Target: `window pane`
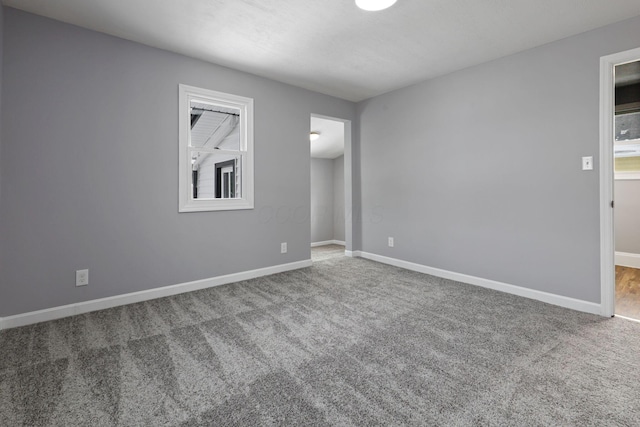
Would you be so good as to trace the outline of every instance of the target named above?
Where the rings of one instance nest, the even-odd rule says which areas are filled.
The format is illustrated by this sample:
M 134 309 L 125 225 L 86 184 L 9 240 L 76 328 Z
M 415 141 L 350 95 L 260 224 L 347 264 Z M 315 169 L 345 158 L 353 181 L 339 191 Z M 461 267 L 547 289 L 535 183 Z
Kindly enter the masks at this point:
M 178 104 L 179 108 L 179 168 L 178 182 L 179 186 L 179 212 L 190 212 L 249 209 L 254 209 L 253 164 L 254 132 L 253 127 L 253 99 L 217 91 L 180 84 Z
M 225 107 L 192 100 L 190 103 L 190 116 L 191 130 L 190 145 L 193 147 L 205 147 L 211 149 L 220 149 L 238 151 L 240 150 L 240 109 Z
M 242 155 L 237 155 L 215 154 L 195 151 L 191 153 L 192 183 L 192 193 L 191 198 L 196 199 L 228 199 L 241 198 L 241 177 Z

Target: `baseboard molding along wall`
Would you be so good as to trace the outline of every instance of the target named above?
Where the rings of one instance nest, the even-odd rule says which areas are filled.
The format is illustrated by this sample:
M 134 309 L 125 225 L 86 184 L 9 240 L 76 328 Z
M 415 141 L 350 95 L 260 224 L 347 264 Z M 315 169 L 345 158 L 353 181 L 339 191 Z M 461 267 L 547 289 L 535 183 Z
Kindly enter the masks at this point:
M 640 269 L 640 254 L 621 252 L 615 252 L 615 265 L 634 268 Z
M 311 243 L 311 247 L 316 247 L 320 246 L 331 245 L 332 244 L 345 246 L 345 242 L 344 241 L 334 240 L 330 240 L 326 241 L 314 242 Z
M 571 309 L 592 314 L 603 315 L 601 304 L 586 301 L 535 290 L 477 277 L 422 265 L 397 259 L 361 251 L 353 251 L 352 256 L 359 257 L 406 269 L 439 277 L 482 287 L 512 294 Z
M 303 268 L 312 266 L 312 260 L 305 260 L 296 262 L 231 274 L 153 289 L 98 299 L 26 313 L 0 318 L 0 330 L 18 327 L 90 312 L 140 302 L 218 286 Z
M 208 288 L 312 266 L 311 259 L 292 263 L 284 264 L 190 282 L 78 303 L 0 318 L 0 330 L 18 327 L 90 312 L 154 299 Z M 589 313 L 602 315 L 602 309 L 600 304 L 521 287 L 491 280 L 431 267 L 362 251 L 345 251 L 345 255 L 351 257 L 360 257 L 409 270 L 512 294 L 575 310 Z M 616 265 L 621 265 L 640 268 L 640 254 L 616 253 Z

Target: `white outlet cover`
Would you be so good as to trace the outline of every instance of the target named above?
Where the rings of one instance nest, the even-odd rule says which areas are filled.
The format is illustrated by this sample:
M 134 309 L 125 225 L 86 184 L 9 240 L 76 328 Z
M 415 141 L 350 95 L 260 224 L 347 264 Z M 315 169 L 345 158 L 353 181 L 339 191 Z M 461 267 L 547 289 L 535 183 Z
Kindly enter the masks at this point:
M 89 272 L 88 268 L 83 270 L 77 270 L 76 273 L 76 286 L 84 286 L 88 285 L 89 281 Z
M 281 243 L 281 253 L 287 253 L 287 244 L 288 243 L 285 242 Z
M 584 156 L 586 157 L 582 157 L 582 170 L 593 170 L 593 156 Z

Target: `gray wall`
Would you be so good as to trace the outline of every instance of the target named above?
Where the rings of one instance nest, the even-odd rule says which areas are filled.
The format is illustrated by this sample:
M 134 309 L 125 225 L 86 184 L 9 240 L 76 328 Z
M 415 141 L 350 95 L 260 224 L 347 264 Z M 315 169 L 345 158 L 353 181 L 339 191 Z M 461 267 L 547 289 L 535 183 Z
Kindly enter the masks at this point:
M 334 159 L 311 158 L 311 242 L 322 242 L 332 240 L 345 241 L 345 194 L 344 171 L 344 155 Z
M 616 180 L 614 188 L 614 199 L 616 204 L 614 212 L 615 234 L 615 251 L 640 254 L 640 180 Z
M 333 160 L 329 159 L 311 158 L 311 209 L 310 213 L 311 223 L 311 242 L 320 242 L 333 240 L 334 230 L 333 212 L 334 204 L 333 165 Z
M 340 156 L 332 161 L 333 165 L 333 240 L 345 241 L 345 193 L 344 170 L 344 156 Z
M 0 202 L 0 236 L 1 282 L 0 317 L 66 304 L 302 260 L 310 258 L 309 237 L 310 173 L 308 145 L 299 143 L 308 139 L 310 113 L 355 120 L 355 104 L 341 100 L 7 8 L 4 12 L 4 62 L 2 126 L 2 192 Z M 251 97 L 255 99 L 255 210 L 178 214 L 178 115 L 178 87 L 180 83 Z M 74 287 L 74 270 L 90 268 L 90 286 L 79 288 Z M 279 243 L 287 241 L 289 252 L 281 256 Z M 286 167 L 282 167 L 282 153 L 287 153 Z
M 4 8 L 0 3 L 0 204 L 2 203 L 2 199 L 1 195 L 2 191 L 2 150 L 3 152 L 2 145 L 1 119 L 2 115 L 2 80 L 3 59 L 4 55 L 3 52 L 4 16 Z M 3 268 L 3 262 L 0 258 L 0 272 Z M 2 221 L 1 210 L 0 211 L 0 222 Z M 0 281 L 0 291 L 2 291 L 2 284 Z
M 593 155 L 597 166 L 599 147 L 599 60 L 601 56 L 640 47 L 640 17 L 629 20 L 388 93 L 358 104 L 360 120 L 362 239 L 362 250 L 425 265 L 597 303 L 600 299 L 599 238 L 599 170 L 581 172 L 581 156 Z M 387 247 L 387 236 L 395 236 L 395 248 Z

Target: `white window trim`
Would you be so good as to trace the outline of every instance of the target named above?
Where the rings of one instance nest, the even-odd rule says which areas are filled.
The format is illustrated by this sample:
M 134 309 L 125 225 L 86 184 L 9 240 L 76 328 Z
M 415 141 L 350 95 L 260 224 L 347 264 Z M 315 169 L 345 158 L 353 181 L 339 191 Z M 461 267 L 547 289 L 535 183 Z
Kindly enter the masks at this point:
M 253 99 L 235 95 L 179 84 L 179 212 L 189 212 L 254 209 L 254 164 L 253 160 L 254 144 L 253 115 Z M 224 107 L 240 109 L 240 150 L 242 160 L 241 171 L 241 198 L 233 199 L 207 199 L 197 200 L 192 198 L 191 182 L 192 178 L 190 151 L 190 103 L 192 99 L 205 100 Z

